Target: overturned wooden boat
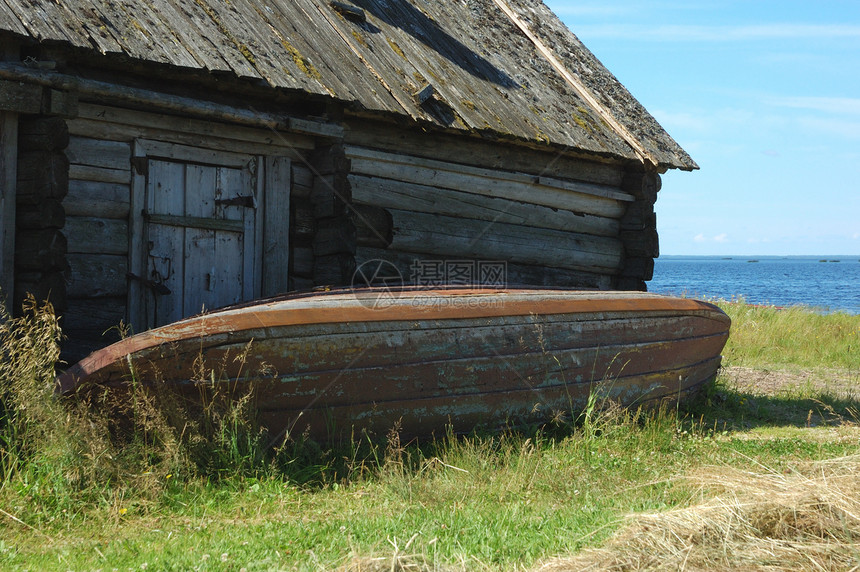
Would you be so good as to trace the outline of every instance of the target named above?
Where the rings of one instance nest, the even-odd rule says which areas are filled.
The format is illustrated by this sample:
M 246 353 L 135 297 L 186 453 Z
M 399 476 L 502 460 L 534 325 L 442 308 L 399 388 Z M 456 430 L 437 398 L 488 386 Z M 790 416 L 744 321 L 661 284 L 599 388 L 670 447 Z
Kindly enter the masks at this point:
M 560 416 L 576 417 L 592 396 L 634 406 L 658 400 L 677 400 L 715 378 L 731 320 L 717 307 L 702 301 L 635 292 L 609 292 L 526 289 L 480 290 L 471 289 L 413 290 L 366 289 L 287 296 L 203 314 L 135 335 L 91 354 L 59 377 L 60 390 L 67 393 L 95 385 L 121 387 L 131 383 L 167 387 L 187 400 L 199 399 L 199 384 L 221 384 L 237 392 L 253 390 L 261 421 L 273 435 L 306 435 L 319 440 L 346 438 L 363 429 L 381 436 L 396 425 L 404 436 L 424 436 L 547 421 Z

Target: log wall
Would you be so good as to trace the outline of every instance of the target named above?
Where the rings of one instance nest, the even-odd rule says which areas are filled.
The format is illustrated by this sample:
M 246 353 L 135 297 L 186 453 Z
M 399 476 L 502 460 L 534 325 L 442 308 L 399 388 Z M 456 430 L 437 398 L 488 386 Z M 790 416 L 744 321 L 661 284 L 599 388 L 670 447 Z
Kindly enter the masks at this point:
M 80 103 L 78 117 L 68 120 L 69 142 L 62 159 L 67 159 L 67 195 L 61 200 L 65 223 L 67 274 L 67 307 L 64 318 L 64 330 L 70 341 L 67 345 L 67 360 L 78 359 L 93 349 L 114 341 L 119 334 L 118 325 L 129 320 L 130 262 L 134 231 L 130 228 L 133 172 L 134 140 L 143 139 L 215 150 L 289 159 L 292 166 L 288 174 L 269 168 L 266 173 L 278 173 L 279 181 L 265 181 L 272 185 L 292 185 L 289 219 L 272 211 L 265 223 L 271 226 L 293 223 L 290 233 L 289 257 L 291 288 L 305 286 L 304 280 L 313 282 L 312 261 L 308 262 L 306 251 L 312 244 L 316 228 L 315 220 L 303 227 L 295 223 L 306 214 L 314 184 L 314 173 L 305 163 L 315 144 L 310 137 L 235 125 L 89 103 Z M 272 232 L 266 239 L 265 247 L 272 250 L 284 248 L 277 232 Z M 271 272 L 263 277 L 265 285 L 279 285 L 279 278 Z
M 407 282 L 421 282 L 416 270 L 441 262 L 503 263 L 505 284 L 612 289 L 643 289 L 653 270 L 653 259 L 658 253 L 654 206 L 660 176 L 635 168 L 483 141 L 415 133 L 394 126 L 382 127 L 360 120 L 343 137 L 300 134 L 80 101 L 75 118 L 22 120 L 19 139 L 16 262 L 16 293 L 35 290 L 42 298 L 47 291 L 64 314 L 64 329 L 70 340 L 66 359 L 74 359 L 117 338 L 119 323 L 129 320 L 130 264 L 140 240 L 132 199 L 135 195 L 136 141 L 143 140 L 272 159 L 274 179 L 263 183 L 289 187 L 289 232 L 267 234 L 264 243 L 268 250 L 288 249 L 288 277 L 263 270 L 263 283 L 294 289 L 351 283 L 358 265 L 378 259 L 393 263 Z M 265 226 L 280 225 L 277 213 L 263 210 Z
M 68 270 L 66 233 L 64 234 L 65 215 L 61 203 L 69 189 L 69 164 L 63 151 L 69 142 L 69 135 L 65 120 L 56 117 L 21 116 L 18 126 L 17 179 L 16 184 L 15 251 L 13 308 L 18 312 L 26 295 L 31 294 L 40 302 L 49 300 L 59 314 L 67 309 L 67 292 L 65 278 Z
M 443 261 L 504 262 L 507 267 L 507 284 L 519 284 L 606 289 L 615 288 L 625 269 L 627 255 L 622 233 L 622 221 L 638 198 L 621 184 L 626 180 L 622 169 L 593 163 L 578 171 L 564 171 L 552 167 L 554 156 L 546 155 L 529 170 L 514 170 L 482 166 L 498 164 L 498 155 L 481 155 L 482 147 L 475 146 L 461 155 L 470 165 L 351 144 L 345 148 L 351 163 L 350 182 L 357 236 L 356 264 L 360 265 L 379 258 L 395 264 L 407 282 L 422 282 L 422 276 L 416 274 L 415 262 Z M 400 140 L 402 148 L 417 152 L 418 146 Z M 494 153 L 500 146 L 484 144 L 484 152 Z M 349 139 L 370 143 L 363 134 Z M 573 168 L 580 162 L 564 159 Z M 512 164 L 526 167 L 515 160 Z

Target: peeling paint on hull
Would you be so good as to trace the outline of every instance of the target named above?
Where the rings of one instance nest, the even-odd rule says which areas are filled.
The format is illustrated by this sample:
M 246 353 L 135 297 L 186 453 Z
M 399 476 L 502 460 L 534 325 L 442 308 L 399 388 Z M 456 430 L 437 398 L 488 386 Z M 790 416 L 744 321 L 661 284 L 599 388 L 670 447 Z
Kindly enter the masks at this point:
M 442 435 L 449 426 L 457 433 L 480 427 L 492 429 L 511 424 L 540 423 L 562 414 L 578 415 L 593 392 L 628 406 L 656 400 L 680 398 L 715 377 L 731 321 L 719 308 L 705 302 L 634 292 L 594 292 L 530 289 L 488 290 L 448 289 L 439 291 L 409 290 L 381 293 L 377 290 L 343 291 L 271 299 L 190 318 L 137 335 L 91 354 L 58 378 L 61 391 L 68 392 L 94 384 L 120 388 L 129 384 L 131 362 L 140 383 L 165 385 L 191 401 L 199 394 L 193 365 L 199 356 L 219 367 L 217 380 L 241 392 L 253 383 L 261 419 L 273 434 L 307 434 L 322 441 L 347 437 L 357 428 L 382 435 L 398 422 L 404 436 Z M 232 358 L 247 350 L 242 368 Z

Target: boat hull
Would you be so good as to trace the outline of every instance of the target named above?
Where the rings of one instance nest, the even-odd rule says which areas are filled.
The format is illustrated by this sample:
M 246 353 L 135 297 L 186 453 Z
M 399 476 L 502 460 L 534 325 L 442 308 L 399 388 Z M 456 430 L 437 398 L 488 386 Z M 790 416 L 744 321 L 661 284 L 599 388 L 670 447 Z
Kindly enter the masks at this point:
M 200 398 L 202 385 L 222 385 L 238 396 L 252 390 L 262 422 L 273 436 L 306 435 L 319 440 L 345 439 L 362 430 L 381 436 L 396 426 L 404 437 L 488 429 L 574 417 L 587 406 L 590 396 L 631 406 L 681 398 L 715 377 L 731 321 L 715 306 L 699 301 L 640 293 L 512 290 L 373 291 L 339 292 L 271 300 L 197 316 L 134 336 L 90 355 L 58 378 L 64 393 L 92 386 L 126 388 L 132 378 L 142 385 L 166 388 L 192 403 Z

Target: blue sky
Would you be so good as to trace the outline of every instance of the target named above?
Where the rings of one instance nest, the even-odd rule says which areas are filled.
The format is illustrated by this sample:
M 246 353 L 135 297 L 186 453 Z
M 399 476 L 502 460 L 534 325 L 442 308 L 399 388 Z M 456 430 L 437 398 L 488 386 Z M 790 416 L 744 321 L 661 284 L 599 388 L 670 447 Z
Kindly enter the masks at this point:
M 680 2 L 544 0 L 699 164 L 700 171 L 666 173 L 656 207 L 662 254 L 860 255 L 860 0 L 782 1 L 710 1 Z

